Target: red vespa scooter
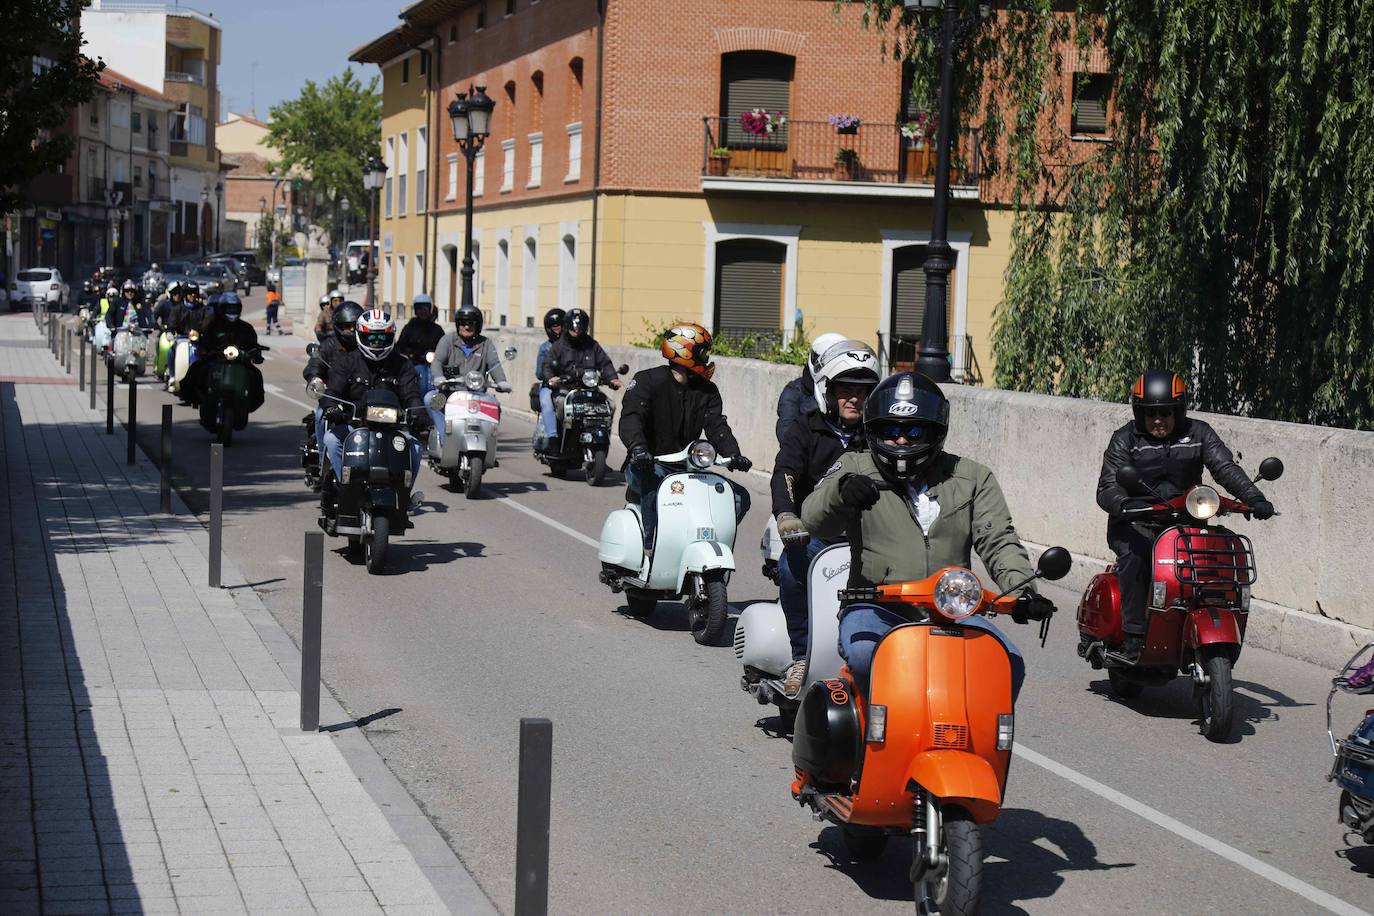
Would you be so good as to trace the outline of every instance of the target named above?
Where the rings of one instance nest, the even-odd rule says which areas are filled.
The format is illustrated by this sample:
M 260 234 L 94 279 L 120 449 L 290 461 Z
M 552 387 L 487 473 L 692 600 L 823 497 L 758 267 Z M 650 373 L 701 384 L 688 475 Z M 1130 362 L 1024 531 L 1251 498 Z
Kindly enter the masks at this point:
M 1221 496 L 1211 485 L 1192 486 L 1185 495 L 1167 499 L 1143 486 L 1136 468 L 1126 465 L 1117 470 L 1116 481 L 1129 493 L 1146 492 L 1155 502 L 1123 511 L 1124 518 L 1159 528 L 1154 544 L 1145 644 L 1138 661 L 1129 665 L 1110 652 L 1123 643 L 1120 589 L 1115 564 L 1093 578 L 1078 608 L 1079 654 L 1095 669 L 1106 668 L 1113 693 L 1124 700 L 1138 696 L 1146 686 L 1159 686 L 1184 673 L 1192 678 L 1202 734 L 1214 742 L 1226 739 L 1232 728 L 1232 670 L 1241 652 L 1256 571 L 1250 539 L 1211 522 L 1221 515 L 1250 512 L 1246 504 Z M 1281 460 L 1271 457 L 1262 461 L 1256 480 L 1277 480 L 1284 470 Z

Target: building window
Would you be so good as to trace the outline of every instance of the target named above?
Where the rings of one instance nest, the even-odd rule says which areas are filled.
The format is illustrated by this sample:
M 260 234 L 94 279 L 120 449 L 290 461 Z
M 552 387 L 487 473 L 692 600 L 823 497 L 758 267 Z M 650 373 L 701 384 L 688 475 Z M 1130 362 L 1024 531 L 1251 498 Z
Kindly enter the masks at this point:
M 1073 112 L 1071 122 L 1071 132 L 1075 135 L 1106 135 L 1108 130 L 1112 81 L 1111 75 L 1099 73 L 1075 73 L 1073 79 Z
M 110 113 L 112 126 L 118 128 L 128 128 L 130 125 L 131 109 L 129 103 L 118 100 L 110 102 Z
M 475 29 L 478 31 L 483 30 L 486 26 L 486 2 L 483 0 L 477 4 L 476 23 Z
M 458 36 L 458 28 L 456 23 L 450 25 L 448 41 L 451 43 L 456 43 Z
M 499 325 L 504 327 L 507 323 L 507 319 L 509 306 L 510 264 L 509 239 L 502 238 L 498 242 L 496 271 L 495 309 Z
M 409 145 L 408 133 L 404 132 L 398 135 L 397 156 L 397 169 L 398 173 L 397 216 L 405 216 L 407 212 L 408 199 Z
M 542 133 L 533 133 L 528 136 L 530 147 L 530 159 L 528 188 L 538 188 L 542 181 Z
M 527 234 L 524 243 L 524 261 L 522 267 L 522 292 L 521 301 L 522 313 L 528 325 L 538 309 L 538 265 L 537 258 L 538 246 L 537 239 L 531 234 Z
M 473 196 L 478 197 L 483 196 L 485 181 L 485 149 L 480 149 L 475 153 L 474 164 L 473 187 Z
M 505 11 L 504 15 L 507 17 L 514 15 L 516 5 L 514 0 L 505 0 Z
M 137 111 L 133 111 L 131 115 L 131 130 L 135 132 L 142 132 L 142 122 L 141 113 Z
M 413 281 L 411 302 L 413 303 L 415 297 L 425 292 L 426 288 L 424 262 L 424 256 L 417 253 L 414 257 L 414 277 Z
M 458 154 L 449 154 L 447 158 L 448 171 L 447 176 L 447 189 L 445 199 L 450 201 L 456 200 L 457 194 L 458 172 Z
M 562 237 L 560 248 L 559 283 L 558 292 L 558 308 L 571 309 L 577 305 L 577 283 L 576 238 L 569 232 Z
M 890 359 L 894 371 L 904 371 L 913 368 L 919 350 L 926 306 L 926 284 L 925 265 L 927 250 L 925 244 L 913 244 L 894 249 L 892 259 L 892 278 L 891 322 L 888 330 L 891 348 Z M 954 329 L 953 294 L 955 275 L 952 264 L 946 306 L 947 329 Z
M 404 84 L 408 83 L 409 77 L 409 66 L 410 60 L 408 56 L 402 62 L 401 79 L 401 83 Z
M 578 122 L 567 125 L 568 143 L 568 169 L 565 178 L 565 182 L 575 182 L 580 180 L 582 163 L 582 124 Z
M 393 175 L 395 171 L 395 137 L 387 137 L 385 143 L 384 160 L 387 168 L 384 191 L 384 215 L 387 219 L 393 216 Z
M 140 188 L 142 187 L 142 168 L 139 166 L 134 166 L 133 171 L 133 186 Z
M 428 71 L 428 64 L 429 56 L 427 51 L 421 51 L 419 54 L 419 71 L 420 75 L 426 75 Z
M 394 273 L 392 263 L 392 257 L 388 255 L 383 258 L 382 284 L 383 298 L 390 298 L 387 294 L 393 290 L 393 281 Z
M 415 213 L 424 213 L 427 206 L 427 127 L 418 127 L 416 134 L 415 205 Z
M 515 139 L 502 140 L 503 160 L 503 178 L 500 193 L 507 193 L 513 190 L 515 166 Z
M 407 299 L 406 293 L 407 273 L 406 255 L 398 255 L 397 260 L 396 285 L 390 300 L 393 305 Z
M 733 149 L 787 149 L 787 128 L 785 124 L 766 134 L 755 134 L 740 123 L 741 115 L 757 108 L 772 114 L 780 113 L 785 116 L 790 115 L 790 94 L 795 62 L 791 56 L 767 52 L 746 51 L 724 54 L 721 60 L 721 84 L 722 88 L 721 111 L 723 120 L 722 131 L 727 145 Z
M 388 174 L 385 180 L 384 199 L 384 214 L 385 218 L 391 218 L 393 215 L 393 183 L 394 179 L 392 175 Z
M 736 239 L 718 243 L 716 261 L 716 292 L 713 327 L 716 336 L 731 339 L 754 336 L 781 334 L 783 299 L 783 277 L 786 254 L 786 245 L 757 239 Z

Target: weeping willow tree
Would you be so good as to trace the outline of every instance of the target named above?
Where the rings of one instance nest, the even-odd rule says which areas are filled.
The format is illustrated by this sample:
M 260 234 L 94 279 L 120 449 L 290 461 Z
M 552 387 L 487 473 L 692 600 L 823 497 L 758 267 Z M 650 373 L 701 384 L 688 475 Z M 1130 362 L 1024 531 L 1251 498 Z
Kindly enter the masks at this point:
M 1080 0 L 1012 0 L 998 4 L 998 17 L 960 47 L 958 103 L 961 123 L 981 123 L 1014 210 L 1013 247 L 995 328 L 996 381 L 1004 388 L 1120 400 L 1133 376 L 1148 364 L 1175 368 L 1192 378 L 1199 408 L 1319 424 L 1374 428 L 1374 283 L 1369 250 L 1374 227 L 1374 0 Z M 1073 142 L 1060 125 L 1073 101 L 1065 91 L 1080 60 L 1093 50 L 1103 55 L 1113 83 L 1109 143 Z M 887 48 L 916 66 L 915 95 L 934 98 L 937 29 L 897 16 L 901 0 L 855 0 L 864 3 L 866 23 L 888 30 Z

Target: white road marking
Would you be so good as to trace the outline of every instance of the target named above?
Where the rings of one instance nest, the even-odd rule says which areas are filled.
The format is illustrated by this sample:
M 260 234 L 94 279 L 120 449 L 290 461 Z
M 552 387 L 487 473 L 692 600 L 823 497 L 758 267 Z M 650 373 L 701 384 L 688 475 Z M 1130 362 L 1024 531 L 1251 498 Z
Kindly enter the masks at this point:
M 1370 916 L 1367 912 L 1280 870 L 1223 842 L 1209 836 L 1150 806 L 1145 804 L 1018 743 L 1013 750 L 1017 756 L 1054 774 L 1130 812 L 1287 890 L 1331 912 L 1348 916 Z
M 306 403 L 283 394 L 281 388 L 275 384 L 265 383 L 263 387 L 266 393 L 290 403 L 301 407 L 309 411 L 313 412 L 317 405 Z
M 1016 744 L 1013 751 L 1017 756 L 1058 776 L 1156 825 L 1197 846 L 1231 862 L 1331 912 L 1345 916 L 1371 916 L 1368 912 L 1181 822 L 1176 819 L 1021 744 Z M 503 495 L 500 500 L 511 507 L 591 547 L 600 547 L 597 541 Z

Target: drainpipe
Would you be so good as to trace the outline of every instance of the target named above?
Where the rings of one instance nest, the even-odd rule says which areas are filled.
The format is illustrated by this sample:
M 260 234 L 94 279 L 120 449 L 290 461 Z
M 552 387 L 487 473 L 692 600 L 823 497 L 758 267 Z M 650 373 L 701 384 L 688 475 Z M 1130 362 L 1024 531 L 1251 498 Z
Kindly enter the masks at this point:
M 442 133 L 440 123 L 443 108 L 438 104 L 442 84 L 441 75 L 443 41 L 436 27 L 430 32 L 434 45 L 434 54 L 430 73 L 431 81 L 429 96 L 430 113 L 428 119 L 430 124 L 429 145 L 431 162 L 429 195 L 430 203 L 428 216 L 433 222 L 433 232 L 429 246 L 428 265 L 430 274 L 428 286 L 431 297 L 436 293 L 437 281 L 438 224 L 440 150 Z M 434 315 L 438 317 L 438 303 L 436 302 Z
M 599 217 L 599 191 L 601 183 L 602 109 L 606 15 L 606 0 L 596 0 L 598 20 L 595 115 L 593 185 L 593 211 L 592 218 L 589 310 L 594 316 L 597 296 Z M 624 303 L 622 298 L 619 321 L 620 338 L 623 344 L 623 333 Z

